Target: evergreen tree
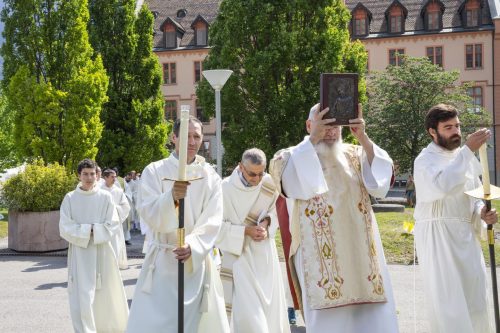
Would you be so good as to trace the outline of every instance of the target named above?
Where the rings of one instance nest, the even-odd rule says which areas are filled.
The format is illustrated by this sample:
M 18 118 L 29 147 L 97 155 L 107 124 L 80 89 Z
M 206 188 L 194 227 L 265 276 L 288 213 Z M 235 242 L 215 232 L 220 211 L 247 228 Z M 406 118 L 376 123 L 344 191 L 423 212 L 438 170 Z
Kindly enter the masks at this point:
M 14 134 L 17 153 L 23 158 L 42 157 L 45 162 L 58 162 L 71 171 L 80 160 L 86 157 L 94 158 L 97 152 L 96 144 L 101 135 L 102 127 L 99 117 L 102 105 L 106 99 L 105 93 L 108 82 L 100 57 L 92 58 L 93 51 L 88 41 L 87 24 L 89 16 L 86 0 L 6 0 L 2 15 L 2 19 L 5 24 L 4 36 L 5 42 L 1 50 L 4 61 L 4 77 L 2 84 L 5 89 L 8 110 L 13 113 L 15 121 Z
M 99 143 L 98 162 L 103 165 L 116 166 L 121 170 L 141 170 L 152 161 L 166 157 L 167 126 L 163 118 L 163 101 L 160 89 L 161 81 L 161 71 L 156 57 L 152 52 L 153 16 L 144 4 L 136 16 L 135 12 L 135 0 L 89 0 L 90 19 L 89 26 L 91 41 L 96 53 L 101 55 L 109 78 L 109 86 L 107 91 L 108 101 L 104 106 L 101 118 L 104 124 L 103 135 Z
M 399 167 L 400 172 L 413 172 L 413 162 L 423 148 L 428 145 L 431 139 L 424 126 L 425 115 L 430 108 L 439 103 L 444 103 L 454 105 L 461 111 L 460 117 L 463 137 L 476 130 L 478 126 L 488 126 L 490 119 L 483 109 L 473 105 L 471 100 L 466 91 L 468 85 L 462 85 L 458 83 L 459 71 L 445 71 L 440 67 L 431 63 L 428 58 L 405 57 L 400 66 L 388 66 L 386 71 L 373 73 L 368 82 L 368 91 L 370 98 L 365 113 L 369 134 L 374 141 L 382 144 Z
M 349 13 L 341 0 L 257 0 L 253 1 L 239 0 L 224 0 L 221 5 L 218 16 L 210 29 L 209 43 L 212 48 L 204 64 L 204 69 L 229 68 L 235 72 L 222 90 L 222 120 L 225 125 L 222 137 L 225 150 L 224 163 L 229 168 L 233 168 L 246 148 L 255 146 L 264 150 L 269 158 L 279 149 L 298 143 L 306 133 L 305 124 L 310 107 L 319 101 L 319 81 L 321 73 L 340 72 L 356 72 L 363 74 L 366 67 L 366 52 L 359 42 L 351 43 L 348 30 Z M 197 93 L 205 110 L 214 110 L 214 92 L 205 80 L 199 86 Z M 365 87 L 363 78 L 360 82 L 360 99 L 364 100 Z

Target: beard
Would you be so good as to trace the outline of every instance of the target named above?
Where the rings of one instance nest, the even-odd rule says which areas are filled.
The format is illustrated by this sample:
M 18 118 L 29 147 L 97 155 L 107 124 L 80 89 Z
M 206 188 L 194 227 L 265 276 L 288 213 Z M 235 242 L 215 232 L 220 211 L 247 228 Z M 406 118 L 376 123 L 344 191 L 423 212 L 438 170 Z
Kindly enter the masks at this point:
M 457 134 L 450 136 L 452 137 L 446 138 L 440 135 L 438 131 L 436 131 L 437 137 L 437 144 L 442 147 L 446 149 L 451 151 L 456 149 L 460 147 L 461 141 L 461 135 Z
M 321 141 L 314 146 L 322 166 L 324 168 L 340 166 L 345 170 L 348 166 L 347 160 L 342 147 L 343 143 L 342 138 L 340 138 L 332 144 L 328 144 L 322 141 Z

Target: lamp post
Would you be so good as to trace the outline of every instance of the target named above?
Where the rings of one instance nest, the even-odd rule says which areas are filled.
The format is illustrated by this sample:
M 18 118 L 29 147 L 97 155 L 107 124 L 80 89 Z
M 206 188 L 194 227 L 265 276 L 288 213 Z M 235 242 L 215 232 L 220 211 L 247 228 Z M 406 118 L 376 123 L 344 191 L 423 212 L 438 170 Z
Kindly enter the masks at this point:
M 232 70 L 206 70 L 201 73 L 207 80 L 215 91 L 216 111 L 216 130 L 217 160 L 217 170 L 218 174 L 222 177 L 222 155 L 221 132 L 221 107 L 220 92 L 226 82 L 233 72 Z

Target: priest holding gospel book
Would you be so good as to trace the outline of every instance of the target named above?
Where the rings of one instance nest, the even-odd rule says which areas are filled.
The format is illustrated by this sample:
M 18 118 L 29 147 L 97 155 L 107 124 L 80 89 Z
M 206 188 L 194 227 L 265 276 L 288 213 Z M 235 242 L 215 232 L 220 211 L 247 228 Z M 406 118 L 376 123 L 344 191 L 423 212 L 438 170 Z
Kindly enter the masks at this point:
M 285 254 L 289 252 L 289 262 L 293 284 L 292 290 L 298 298 L 308 332 L 379 333 L 398 333 L 397 319 L 391 283 L 376 220 L 370 202 L 370 195 L 383 198 L 389 189 L 392 176 L 393 162 L 385 151 L 372 142 L 366 133 L 360 105 L 358 118 L 349 120 L 351 132 L 361 145 L 342 144 L 341 127 L 331 125 L 336 119 L 323 119 L 329 108 L 321 110 L 319 104 L 312 107 L 306 125 L 309 136 L 296 146 L 277 152 L 271 162 L 270 173 L 283 196 L 287 198 L 289 221 L 285 224 L 280 213 L 280 225 L 288 226 L 291 234 L 291 244 L 284 243 Z

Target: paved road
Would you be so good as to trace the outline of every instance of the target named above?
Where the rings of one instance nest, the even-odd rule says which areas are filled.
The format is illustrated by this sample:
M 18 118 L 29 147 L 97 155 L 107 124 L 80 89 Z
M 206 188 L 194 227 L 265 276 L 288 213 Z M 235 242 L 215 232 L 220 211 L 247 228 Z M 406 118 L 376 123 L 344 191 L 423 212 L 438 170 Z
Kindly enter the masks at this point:
M 16 256 L 0 255 L 0 281 L 2 285 L 0 292 L 0 332 L 19 333 L 35 332 L 40 333 L 65 333 L 72 332 L 66 289 L 66 257 L 61 256 L 55 257 Z M 400 329 L 401 333 L 422 333 L 429 332 L 428 324 L 426 320 L 425 305 L 421 290 L 422 286 L 418 278 L 418 267 L 397 265 L 390 265 L 389 269 L 393 286 Z M 129 259 L 130 268 L 121 272 L 129 302 L 132 298 L 137 278 L 139 274 L 143 258 Z M 291 327 L 293 333 L 306 332 L 300 316 L 298 326 Z M 6 245 L 6 239 L 0 239 L 0 248 Z M 417 278 L 413 278 L 415 269 Z

